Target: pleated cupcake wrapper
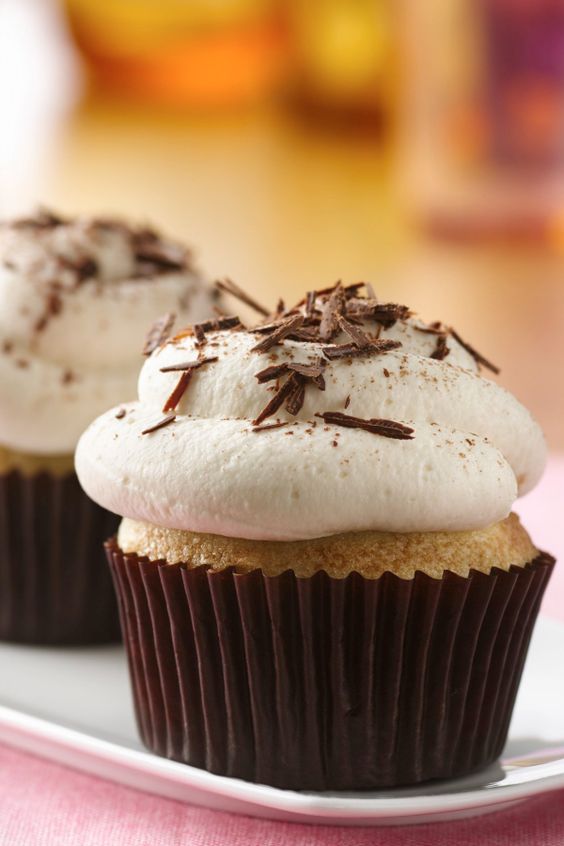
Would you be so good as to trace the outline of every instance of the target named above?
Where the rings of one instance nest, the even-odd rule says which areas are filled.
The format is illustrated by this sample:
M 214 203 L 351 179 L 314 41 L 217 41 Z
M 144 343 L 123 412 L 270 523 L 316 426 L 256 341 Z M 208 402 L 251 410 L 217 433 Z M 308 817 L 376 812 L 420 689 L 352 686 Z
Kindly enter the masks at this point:
M 483 574 L 473 570 L 467 579 L 446 571 L 441 581 L 418 572 L 413 580 L 403 580 L 390 573 L 372 581 L 355 573 L 337 580 L 322 572 L 300 580 L 292 571 L 270 578 L 257 571 L 246 574 L 169 565 L 122 553 L 113 540 L 106 547 L 118 594 L 122 626 L 128 654 L 138 725 L 143 741 L 154 753 L 218 773 L 285 788 L 321 790 L 352 790 L 389 787 L 470 773 L 495 761 L 504 746 L 519 681 L 538 609 L 554 560 L 544 553 L 526 567 Z
M 117 531 L 119 519 L 92 502 L 83 492 L 74 473 L 59 478 L 45 472 L 26 477 L 17 471 L 0 476 L 0 639 L 26 643 L 64 645 L 90 644 L 116 641 L 120 637 L 118 612 L 112 582 L 103 553 L 103 542 Z

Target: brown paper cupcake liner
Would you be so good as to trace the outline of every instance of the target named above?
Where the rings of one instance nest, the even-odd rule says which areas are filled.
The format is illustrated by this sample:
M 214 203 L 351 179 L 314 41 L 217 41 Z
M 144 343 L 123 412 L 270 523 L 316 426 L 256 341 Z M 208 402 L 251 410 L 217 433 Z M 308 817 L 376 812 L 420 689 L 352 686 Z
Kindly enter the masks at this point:
M 102 543 L 117 530 L 120 519 L 92 502 L 82 490 L 74 473 L 59 477 L 43 472 L 30 477 L 15 471 L 0 476 L 0 639 L 24 643 L 60 645 L 81 645 L 119 641 L 119 620 L 112 582 L 102 550 Z
M 105 545 L 117 590 L 140 734 L 146 746 L 157 754 L 217 773 L 284 788 L 318 790 L 354 790 L 390 787 L 464 775 L 492 763 L 502 751 L 535 618 L 554 560 L 543 553 L 528 565 L 484 574 L 473 570 L 467 579 L 447 571 L 439 581 L 419 572 L 409 581 L 388 573 L 373 581 L 352 572 L 346 579 L 333 579 L 323 572 L 300 580 L 293 571 L 267 578 L 258 570 L 247 574 L 168 565 L 121 552 L 114 540 Z

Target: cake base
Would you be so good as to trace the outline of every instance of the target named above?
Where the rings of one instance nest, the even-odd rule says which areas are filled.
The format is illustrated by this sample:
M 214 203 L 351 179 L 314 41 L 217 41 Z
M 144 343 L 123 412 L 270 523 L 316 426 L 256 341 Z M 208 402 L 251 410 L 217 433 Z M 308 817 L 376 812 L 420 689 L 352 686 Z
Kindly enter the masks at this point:
M 544 553 L 523 567 L 459 576 L 447 571 L 441 580 L 419 573 L 409 581 L 388 573 L 377 579 L 367 579 L 356 573 L 337 580 L 323 572 L 299 580 L 292 571 L 266 578 L 261 571 L 239 574 L 231 570 L 189 569 L 122 553 L 114 540 L 105 546 L 117 589 L 124 638 L 128 654 L 138 726 L 145 746 L 160 755 L 217 773 L 284 788 L 307 790 L 350 790 L 388 788 L 465 775 L 494 762 L 503 748 L 535 618 L 554 560 Z
M 104 559 L 102 543 L 117 530 L 119 518 L 92 502 L 81 489 L 75 474 L 58 475 L 42 472 L 30 476 L 13 469 L 0 477 L 0 639 L 29 644 L 46 645 L 82 645 L 114 642 L 120 639 L 119 621 L 111 577 Z

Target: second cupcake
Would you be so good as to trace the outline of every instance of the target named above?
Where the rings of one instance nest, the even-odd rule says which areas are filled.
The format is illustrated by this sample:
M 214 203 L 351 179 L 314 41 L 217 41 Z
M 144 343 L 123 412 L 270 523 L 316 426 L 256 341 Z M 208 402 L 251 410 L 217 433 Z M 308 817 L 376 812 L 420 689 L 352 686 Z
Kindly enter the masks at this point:
M 71 644 L 111 641 L 119 636 L 117 614 L 110 577 L 102 565 L 97 547 L 117 526 L 116 518 L 83 495 L 74 473 L 73 452 L 80 433 L 91 419 L 107 407 L 134 395 L 144 330 L 154 315 L 170 311 L 194 320 L 211 309 L 212 295 L 192 268 L 188 250 L 146 228 L 128 226 L 121 221 L 101 219 L 63 219 L 45 210 L 33 216 L 0 225 L 0 639 L 32 643 Z

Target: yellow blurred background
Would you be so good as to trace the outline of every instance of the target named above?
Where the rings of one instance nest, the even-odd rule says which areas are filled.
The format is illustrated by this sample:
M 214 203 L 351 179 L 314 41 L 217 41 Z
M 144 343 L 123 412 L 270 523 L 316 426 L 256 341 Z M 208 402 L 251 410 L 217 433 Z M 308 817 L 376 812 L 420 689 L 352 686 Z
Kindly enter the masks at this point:
M 6 217 L 42 202 L 68 213 L 117 213 L 148 221 L 193 245 L 201 266 L 210 277 L 230 275 L 268 305 L 283 291 L 290 301 L 308 288 L 343 280 L 371 279 L 381 297 L 408 304 L 428 320 L 443 318 L 502 369 L 501 381 L 537 413 L 553 449 L 564 449 L 564 77 L 564 0 L 285 0 L 4 0 L 0 7 L 0 213 Z

